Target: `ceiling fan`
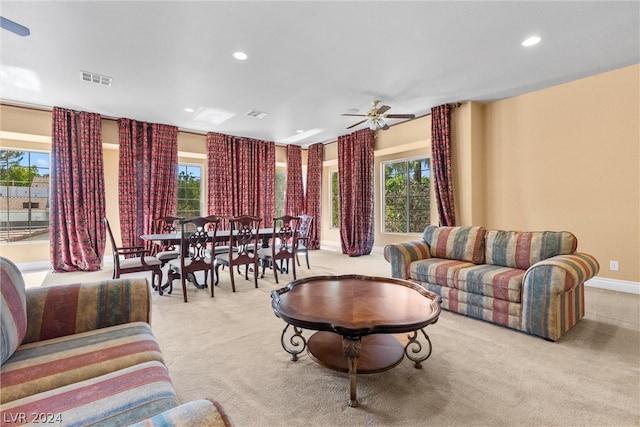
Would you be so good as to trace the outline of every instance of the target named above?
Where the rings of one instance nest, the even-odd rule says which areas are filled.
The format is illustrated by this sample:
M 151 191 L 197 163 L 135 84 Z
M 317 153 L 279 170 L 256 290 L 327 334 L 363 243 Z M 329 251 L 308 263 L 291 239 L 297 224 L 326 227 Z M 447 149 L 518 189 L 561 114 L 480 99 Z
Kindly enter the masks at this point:
M 19 36 L 26 36 L 30 35 L 30 30 L 26 27 L 6 18 L 0 16 L 0 27 L 15 34 Z
M 349 129 L 366 122 L 371 130 L 382 129 L 380 130 L 385 130 L 389 128 L 388 124 L 386 123 L 384 119 L 411 119 L 415 118 L 415 114 L 385 114 L 391 107 L 386 105 L 378 106 L 380 102 L 379 100 L 373 100 L 373 108 L 366 114 L 342 114 L 342 116 L 353 116 L 366 117 L 366 119 L 360 121 L 346 128 Z

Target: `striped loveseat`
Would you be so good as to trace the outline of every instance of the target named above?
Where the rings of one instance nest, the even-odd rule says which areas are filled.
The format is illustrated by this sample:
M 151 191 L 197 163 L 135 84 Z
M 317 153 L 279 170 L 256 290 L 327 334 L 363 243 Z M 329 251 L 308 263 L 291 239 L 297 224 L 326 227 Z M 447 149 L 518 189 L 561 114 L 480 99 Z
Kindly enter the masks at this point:
M 445 227 L 427 226 L 421 240 L 387 245 L 384 250 L 385 259 L 390 263 L 393 277 L 411 280 L 436 293 L 442 298 L 442 307 L 448 310 L 508 327 L 555 341 L 576 324 L 584 315 L 584 283 L 598 272 L 599 266 L 595 258 L 587 254 L 577 252 L 577 239 L 571 232 L 528 232 L 489 230 L 482 227 Z
M 0 418 L 3 425 L 33 424 L 75 426 L 95 425 L 116 426 L 136 424 L 150 426 L 227 426 L 230 422 L 216 401 L 204 399 L 179 404 L 159 347 L 149 327 L 151 300 L 147 279 L 122 279 L 99 282 L 25 289 L 24 281 L 18 268 L 8 259 L 0 257 L 0 306 L 1 326 L 0 353 Z

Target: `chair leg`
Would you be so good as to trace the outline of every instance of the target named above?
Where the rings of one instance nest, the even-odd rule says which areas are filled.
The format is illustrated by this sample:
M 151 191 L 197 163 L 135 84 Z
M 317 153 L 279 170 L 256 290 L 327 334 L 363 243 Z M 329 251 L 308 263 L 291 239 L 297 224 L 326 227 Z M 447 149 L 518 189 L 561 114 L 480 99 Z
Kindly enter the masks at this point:
M 215 267 L 215 280 L 214 285 L 215 287 L 218 283 L 219 279 L 219 272 L 218 270 L 221 264 L 216 264 Z M 224 265 L 223 268 L 224 270 Z M 213 293 L 213 290 L 212 291 Z
M 181 279 L 182 285 L 184 302 L 186 303 L 187 301 L 186 279 L 186 275 L 183 271 L 181 275 Z
M 163 295 L 162 284 L 162 269 L 158 269 L 153 271 L 152 280 L 152 286 L 155 291 L 156 288 L 158 292 L 161 297 Z M 157 288 L 155 284 L 155 282 L 157 278 Z
M 306 264 L 307 262 L 307 268 L 310 269 L 309 260 L 308 249 L 306 253 L 305 251 Z
M 300 263 L 298 255 L 296 253 L 296 261 L 298 265 L 299 267 L 300 265 Z
M 292 259 L 291 266 L 292 264 L 293 279 L 295 280 L 297 279 L 296 274 L 296 264 Z M 287 267 L 289 263 L 289 259 L 287 259 Z
M 279 282 L 278 277 L 278 270 L 279 270 L 276 260 L 272 261 L 272 267 L 274 274 L 276 284 L 280 283 Z
M 256 259 L 253 265 L 254 273 L 254 284 L 255 288 L 258 288 L 258 270 L 257 259 Z M 247 268 L 248 270 L 248 266 L 247 264 Z
M 214 289 L 215 285 L 214 278 L 214 270 L 213 266 L 210 270 L 211 278 L 211 298 L 215 297 L 214 296 Z
M 236 292 L 235 286 L 234 275 L 233 269 L 231 265 L 229 270 L 230 274 L 230 278 L 232 287 L 232 292 Z

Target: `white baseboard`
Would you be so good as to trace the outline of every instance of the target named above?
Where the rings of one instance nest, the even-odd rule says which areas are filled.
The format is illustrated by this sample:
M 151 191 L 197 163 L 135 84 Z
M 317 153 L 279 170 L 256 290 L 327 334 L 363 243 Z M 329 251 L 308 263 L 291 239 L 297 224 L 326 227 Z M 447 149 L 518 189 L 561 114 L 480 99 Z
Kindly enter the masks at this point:
M 36 271 L 51 270 L 51 265 L 50 261 L 36 261 L 34 262 L 16 263 L 16 265 L 22 273 L 26 273 Z
M 640 283 L 636 282 L 619 280 L 607 278 L 599 277 L 597 276 L 585 282 L 585 286 L 606 289 L 621 292 L 635 294 L 640 295 Z

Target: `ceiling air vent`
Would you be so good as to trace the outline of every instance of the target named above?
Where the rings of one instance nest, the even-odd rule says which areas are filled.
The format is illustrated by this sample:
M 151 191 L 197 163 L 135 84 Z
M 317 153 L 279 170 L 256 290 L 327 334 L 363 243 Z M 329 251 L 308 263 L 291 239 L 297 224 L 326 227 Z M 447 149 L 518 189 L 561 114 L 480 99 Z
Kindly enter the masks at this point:
M 262 119 L 268 115 L 268 113 L 256 110 L 251 110 L 246 113 L 245 114 L 245 115 L 250 117 Z
M 80 71 L 81 79 L 84 81 L 111 87 L 113 78 L 95 73 L 84 71 Z

